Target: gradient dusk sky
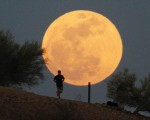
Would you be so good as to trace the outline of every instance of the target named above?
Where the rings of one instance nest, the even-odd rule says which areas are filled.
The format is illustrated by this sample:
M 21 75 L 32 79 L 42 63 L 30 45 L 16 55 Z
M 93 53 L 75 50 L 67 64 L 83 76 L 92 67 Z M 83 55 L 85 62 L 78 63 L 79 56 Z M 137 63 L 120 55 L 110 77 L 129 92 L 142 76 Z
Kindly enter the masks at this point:
M 123 52 L 123 56 L 120 64 L 115 72 L 122 70 L 124 68 L 128 68 L 130 71 L 135 73 L 140 78 L 144 77 L 150 73 L 150 12 L 150 0 L 1 0 L 0 7 L 0 30 L 9 30 L 15 37 L 16 41 L 22 44 L 26 40 L 37 40 L 41 43 L 45 32 L 48 26 L 57 18 L 67 12 L 75 10 L 89 10 L 97 12 L 105 16 L 113 22 L 116 26 L 120 32 L 123 42 L 124 51 Z M 44 70 L 45 76 L 45 81 L 41 84 L 35 87 L 28 90 L 41 95 L 56 97 L 55 92 L 56 88 L 53 82 L 53 75 L 46 69 Z M 62 96 L 65 99 L 80 99 L 85 102 L 87 98 L 87 87 L 77 87 L 66 84 L 64 86 L 64 92 Z M 107 90 L 106 88 L 106 84 L 110 77 L 101 83 L 92 86 L 92 102 L 98 102 L 102 103 L 107 101 L 106 94 Z

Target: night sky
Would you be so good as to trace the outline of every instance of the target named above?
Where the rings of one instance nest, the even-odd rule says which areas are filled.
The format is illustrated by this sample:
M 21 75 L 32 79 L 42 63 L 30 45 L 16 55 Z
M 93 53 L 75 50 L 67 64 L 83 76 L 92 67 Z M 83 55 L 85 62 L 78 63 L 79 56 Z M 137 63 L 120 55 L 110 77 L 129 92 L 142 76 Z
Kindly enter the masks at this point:
M 123 52 L 123 56 L 120 64 L 115 72 L 122 70 L 124 68 L 128 68 L 132 72 L 136 73 L 139 78 L 142 78 L 150 73 L 150 38 L 150 0 L 79 0 L 34 0 L 28 0 L 24 1 L 18 0 L 3 0 L 0 4 L 0 30 L 9 30 L 14 35 L 17 42 L 21 44 L 27 40 L 37 40 L 41 43 L 45 32 L 48 26 L 57 18 L 67 12 L 75 10 L 89 10 L 97 12 L 105 16 L 113 22 L 116 26 L 120 32 L 123 41 L 123 45 L 124 49 Z M 49 96 L 56 97 L 55 92 L 56 88 L 53 81 L 53 75 L 46 69 L 44 70 L 45 76 L 45 81 L 38 86 L 29 90 L 38 94 Z M 79 99 L 82 101 L 86 101 L 87 97 L 87 87 L 77 87 L 66 84 L 64 86 L 64 92 L 62 97 L 66 99 Z M 111 75 L 108 79 L 101 83 L 92 86 L 92 102 L 105 102 L 109 99 L 106 97 L 106 90 L 107 92 L 106 85 L 107 81 L 111 78 Z

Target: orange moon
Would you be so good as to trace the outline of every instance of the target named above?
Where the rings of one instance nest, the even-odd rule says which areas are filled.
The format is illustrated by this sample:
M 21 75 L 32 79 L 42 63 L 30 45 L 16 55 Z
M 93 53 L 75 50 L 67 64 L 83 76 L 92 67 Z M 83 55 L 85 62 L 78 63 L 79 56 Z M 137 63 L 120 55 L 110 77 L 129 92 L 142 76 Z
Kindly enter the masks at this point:
M 90 81 L 92 85 L 100 82 L 104 80 L 113 73 L 119 64 L 121 59 L 123 50 L 122 41 L 119 33 L 117 29 L 113 23 L 108 19 L 102 15 L 98 13 L 90 11 L 84 10 L 77 10 L 75 11 L 69 12 L 57 18 L 48 28 L 43 38 L 42 47 L 45 51 L 43 55 L 46 65 L 52 74 L 56 75 L 58 70 L 61 70 L 63 75 L 65 76 L 65 81 L 66 83 L 78 86 L 83 86 L 88 84 Z

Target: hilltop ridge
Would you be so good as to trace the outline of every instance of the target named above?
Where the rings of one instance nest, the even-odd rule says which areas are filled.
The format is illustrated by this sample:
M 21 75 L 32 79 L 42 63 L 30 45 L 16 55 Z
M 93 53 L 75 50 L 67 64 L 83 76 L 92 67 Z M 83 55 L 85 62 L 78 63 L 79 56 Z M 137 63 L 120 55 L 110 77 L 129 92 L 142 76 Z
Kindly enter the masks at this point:
M 89 104 L 84 102 L 68 100 L 53 98 L 54 97 L 49 97 L 37 95 L 33 93 L 26 92 L 22 90 L 14 88 L 0 87 L 0 120 L 149 120 L 150 118 L 130 113 L 127 113 L 123 111 L 106 106 L 99 104 Z

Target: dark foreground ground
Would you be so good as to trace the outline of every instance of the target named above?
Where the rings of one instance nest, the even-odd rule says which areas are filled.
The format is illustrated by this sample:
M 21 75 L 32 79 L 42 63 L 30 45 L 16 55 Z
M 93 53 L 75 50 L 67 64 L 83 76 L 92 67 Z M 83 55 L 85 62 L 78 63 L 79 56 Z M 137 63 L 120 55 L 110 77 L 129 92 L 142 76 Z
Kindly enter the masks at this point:
M 67 100 L 59 99 L 37 95 L 32 93 L 30 93 L 17 89 L 12 88 L 0 87 L 0 120 L 150 120 L 150 118 L 138 115 L 125 112 L 120 110 L 116 108 L 112 108 L 104 105 L 98 104 L 88 104 L 83 102 Z

